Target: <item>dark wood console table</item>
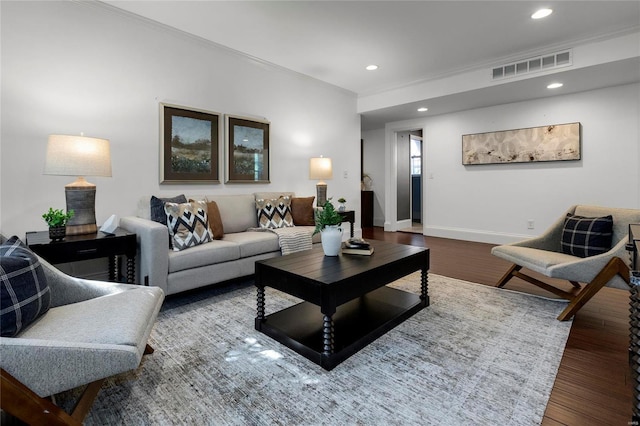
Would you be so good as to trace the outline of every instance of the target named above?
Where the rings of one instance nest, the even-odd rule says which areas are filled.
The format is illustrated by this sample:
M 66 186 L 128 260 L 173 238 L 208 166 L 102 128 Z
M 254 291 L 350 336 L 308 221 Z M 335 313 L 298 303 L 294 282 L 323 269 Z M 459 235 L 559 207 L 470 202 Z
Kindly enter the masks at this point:
M 49 231 L 26 232 L 26 244 L 34 252 L 52 264 L 73 262 L 105 257 L 109 258 L 109 281 L 117 281 L 116 265 L 117 255 L 125 255 L 127 259 L 127 269 L 126 273 L 127 283 L 133 284 L 135 280 L 135 259 L 137 248 L 136 234 L 127 232 L 122 229 L 117 228 L 114 234 L 106 234 L 99 232 L 90 234 L 66 236 L 62 241 L 52 241 L 49 237 Z
M 348 211 L 339 211 L 338 213 L 342 216 L 343 222 L 348 222 L 350 225 L 350 237 L 354 237 L 354 229 L 355 215 L 355 211 L 351 210 L 346 210 Z

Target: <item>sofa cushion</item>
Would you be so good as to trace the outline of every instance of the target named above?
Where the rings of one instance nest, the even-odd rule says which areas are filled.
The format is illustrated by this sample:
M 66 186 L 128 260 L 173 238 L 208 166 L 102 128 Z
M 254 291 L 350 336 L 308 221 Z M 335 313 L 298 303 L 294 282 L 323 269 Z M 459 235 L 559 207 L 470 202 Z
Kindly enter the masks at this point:
M 224 241 L 233 242 L 239 246 L 240 252 L 240 257 L 243 258 L 281 250 L 280 249 L 277 235 L 271 232 L 266 231 L 262 232 L 251 232 L 246 232 L 229 234 L 225 234 Z
M 241 195 L 225 195 L 207 196 L 207 201 L 216 201 L 219 210 L 225 233 L 230 233 L 243 232 L 250 228 L 257 226 L 255 210 L 255 200 L 253 195 L 249 194 Z
M 256 204 L 258 223 L 261 228 L 280 228 L 293 226 L 293 218 L 291 214 L 291 198 L 288 196 L 282 196 L 276 199 L 256 199 Z
M 37 256 L 27 247 L 23 243 L 16 235 L 0 246 L 0 320 L 2 337 L 14 337 L 48 311 L 50 307 L 51 293 L 42 267 Z
M 291 213 L 293 218 L 293 222 L 295 226 L 315 226 L 315 222 L 313 204 L 315 199 L 315 195 L 310 197 L 293 197 L 291 200 Z
M 180 203 L 165 202 L 165 210 L 167 214 L 167 223 L 171 237 L 173 241 L 173 250 L 178 251 L 205 243 L 210 242 L 213 238 L 208 223 L 206 202 L 202 201 L 191 201 L 193 202 Z
M 238 244 L 232 241 L 220 240 L 213 240 L 211 242 L 178 252 L 173 251 L 169 253 L 168 266 L 169 273 L 221 263 L 236 260 L 240 258 L 240 248 Z
M 563 228 L 561 245 L 563 253 L 581 257 L 587 257 L 607 252 L 611 249 L 612 238 L 613 234 L 613 219 L 611 215 L 600 217 L 587 217 L 575 215 L 567 213 Z

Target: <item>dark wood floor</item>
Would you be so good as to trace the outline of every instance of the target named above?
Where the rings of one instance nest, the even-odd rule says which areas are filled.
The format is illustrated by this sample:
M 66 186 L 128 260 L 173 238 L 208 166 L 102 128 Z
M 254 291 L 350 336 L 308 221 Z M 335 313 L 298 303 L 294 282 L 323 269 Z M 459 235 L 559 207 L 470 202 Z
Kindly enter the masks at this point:
M 623 290 L 603 288 L 574 318 L 570 333 L 543 420 L 542 425 L 629 425 L 632 417 L 632 393 L 631 372 L 628 361 L 629 323 L 628 319 L 629 293 Z M 423 236 L 419 234 L 383 232 L 382 228 L 364 228 L 362 238 L 377 239 L 412 245 L 430 247 L 431 272 L 437 274 L 487 285 L 494 285 L 510 265 L 505 261 L 490 255 L 491 244 L 480 243 Z M 504 288 L 551 297 L 552 295 L 515 277 Z

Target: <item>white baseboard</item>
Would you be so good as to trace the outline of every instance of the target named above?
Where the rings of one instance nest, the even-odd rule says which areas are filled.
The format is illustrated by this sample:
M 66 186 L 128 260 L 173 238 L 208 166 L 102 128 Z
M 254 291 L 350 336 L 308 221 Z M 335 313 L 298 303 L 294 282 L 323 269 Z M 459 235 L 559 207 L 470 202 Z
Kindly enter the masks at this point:
M 424 226 L 424 235 L 436 237 L 478 242 L 494 244 L 506 244 L 534 237 L 533 235 L 514 234 L 476 230 L 472 229 L 456 228 L 432 226 Z

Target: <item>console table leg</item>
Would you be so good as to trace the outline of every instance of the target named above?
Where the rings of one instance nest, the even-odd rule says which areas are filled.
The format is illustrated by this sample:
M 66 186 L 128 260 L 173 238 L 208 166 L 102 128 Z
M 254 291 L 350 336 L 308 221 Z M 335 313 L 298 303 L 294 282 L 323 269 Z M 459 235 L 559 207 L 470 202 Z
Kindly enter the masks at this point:
M 421 292 L 420 296 L 421 300 L 425 303 L 425 306 L 429 306 L 430 302 L 428 292 L 428 270 L 423 268 L 421 271 Z
M 109 256 L 108 260 L 109 278 L 108 276 L 109 281 L 114 282 L 116 281 L 117 275 L 116 269 L 117 257 L 115 256 Z
M 334 353 L 334 324 L 331 316 L 327 315 L 323 315 L 323 355 L 330 355 Z
M 630 280 L 630 336 L 630 340 L 629 353 L 632 379 L 635 383 L 633 390 L 633 395 L 632 424 L 637 424 L 640 420 L 640 293 L 640 274 L 632 270 Z
M 135 282 L 135 259 L 136 258 L 127 256 L 127 283 L 132 284 L 136 283 Z

